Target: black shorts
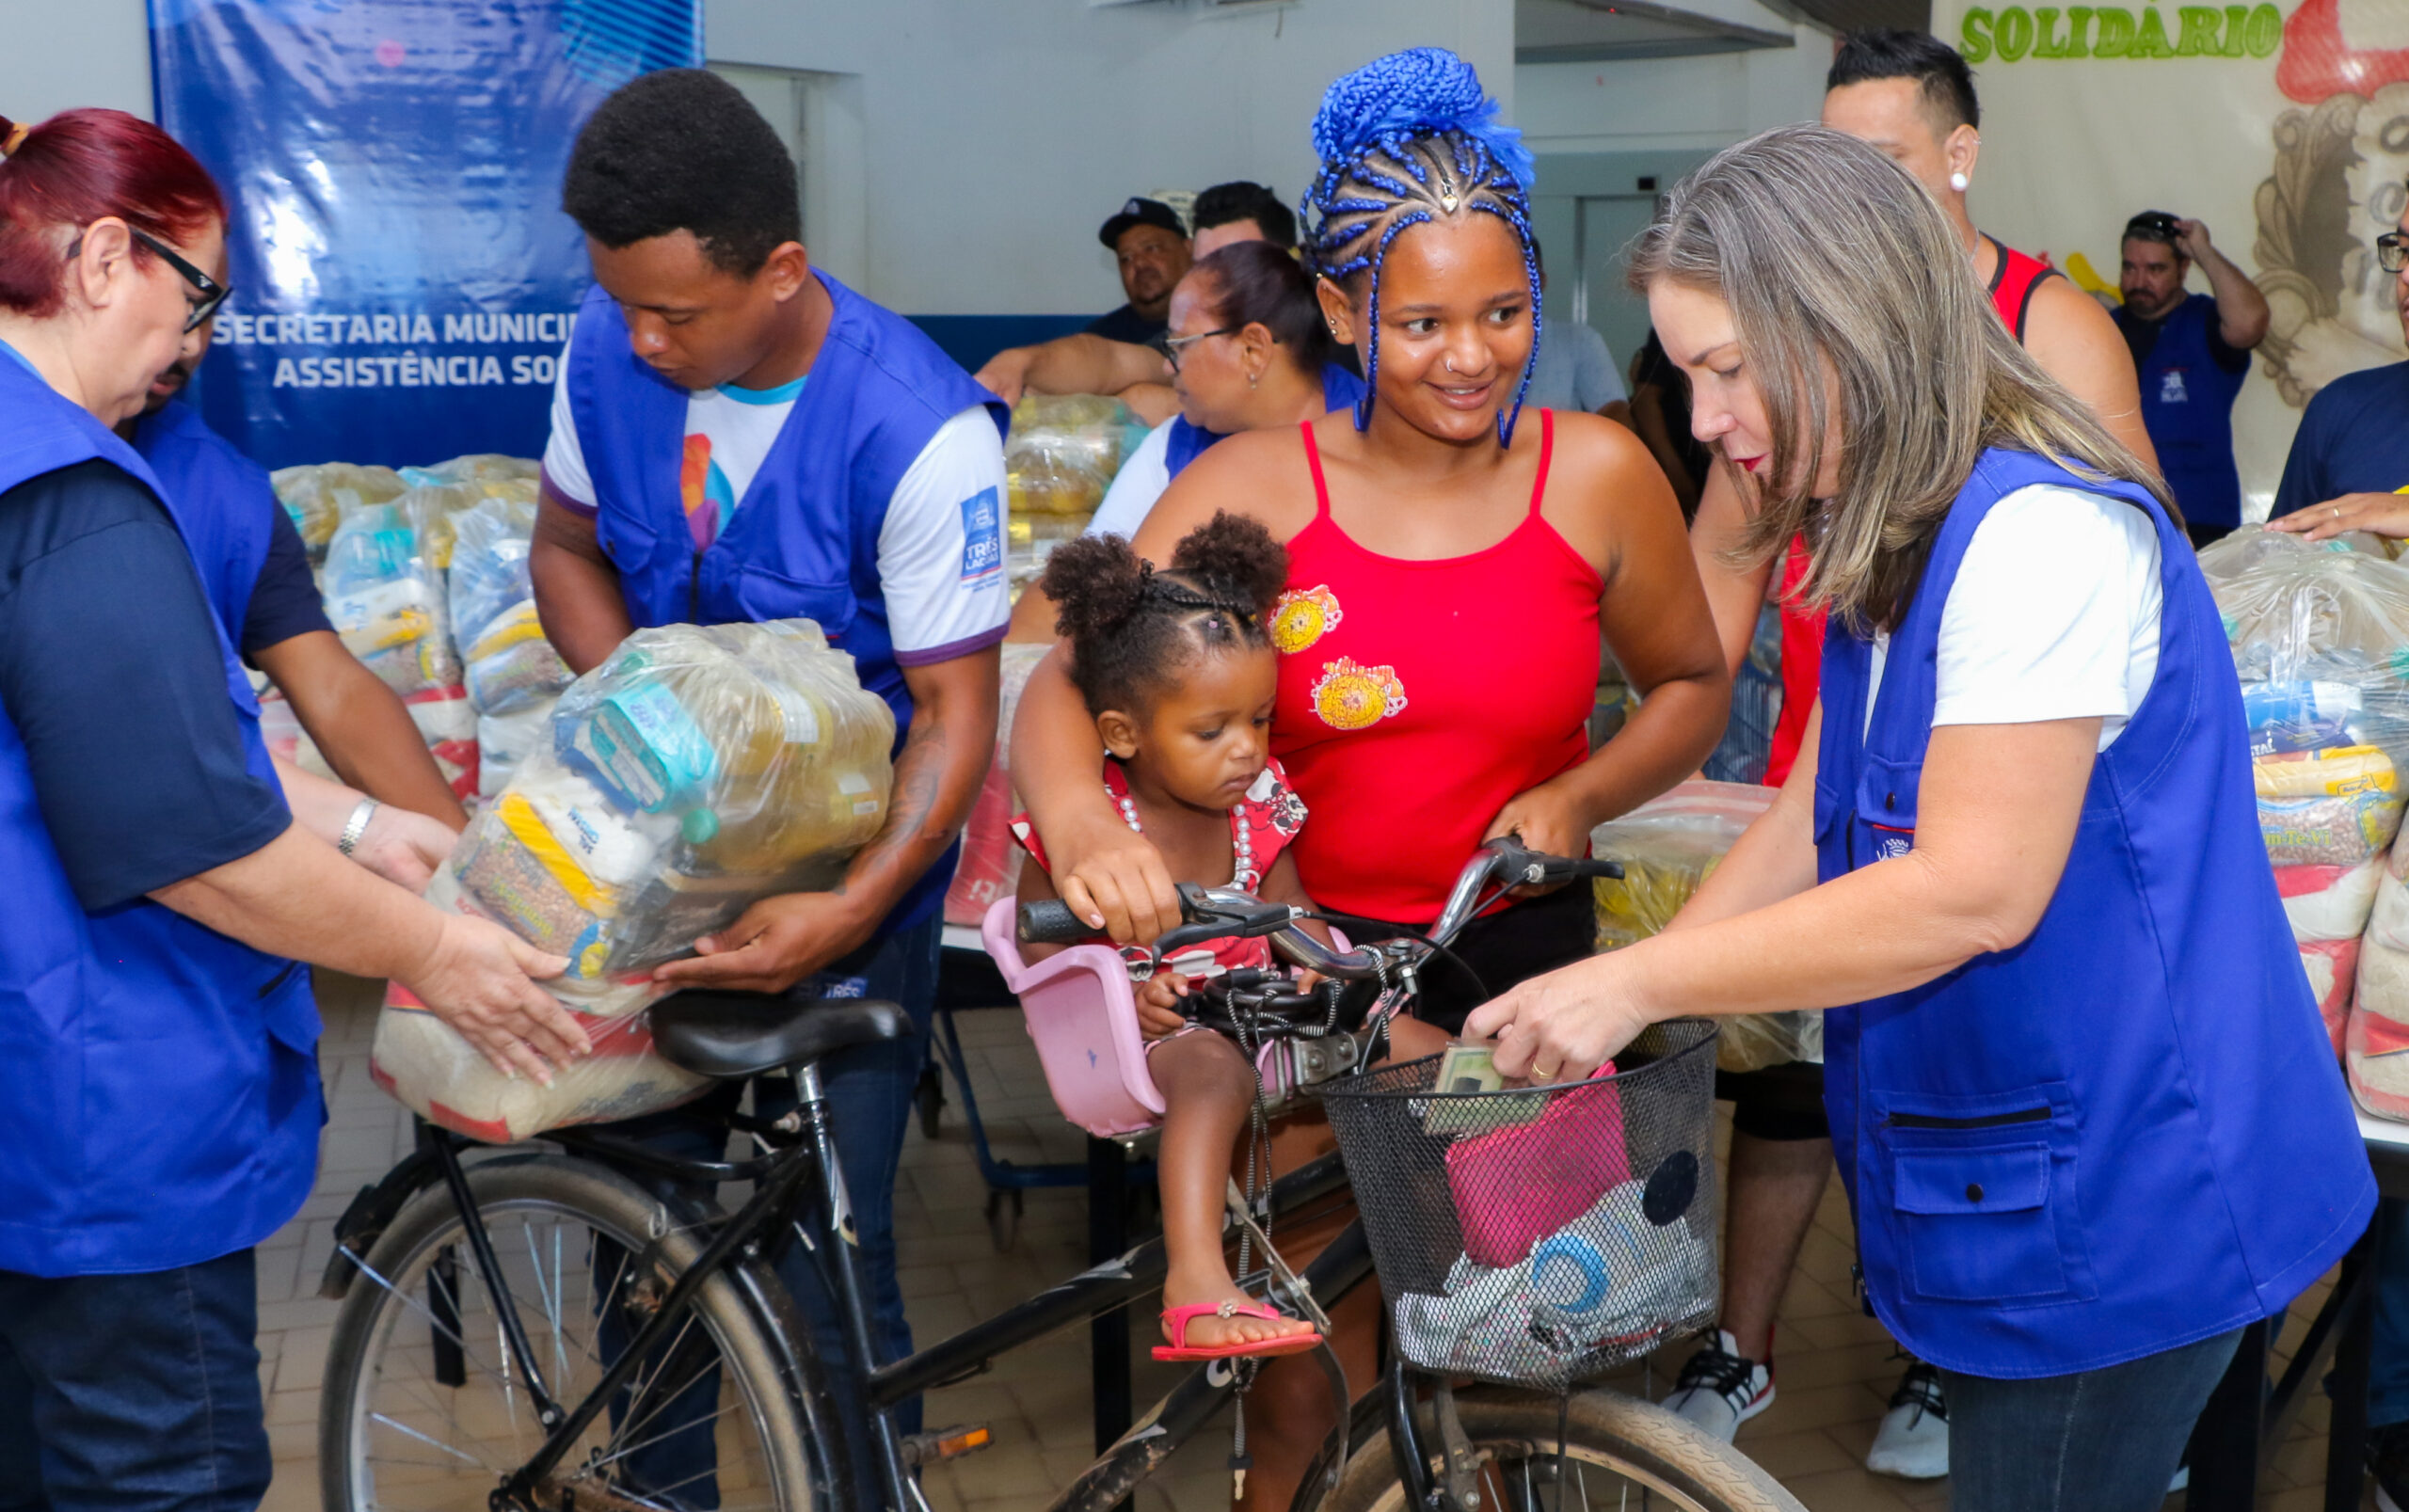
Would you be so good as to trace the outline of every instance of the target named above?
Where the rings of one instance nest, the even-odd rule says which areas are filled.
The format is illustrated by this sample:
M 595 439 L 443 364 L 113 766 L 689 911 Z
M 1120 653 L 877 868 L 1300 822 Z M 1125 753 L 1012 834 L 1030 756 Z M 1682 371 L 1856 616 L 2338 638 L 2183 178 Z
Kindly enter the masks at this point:
M 1422 997 L 1413 1016 L 1459 1035 L 1471 1010 L 1511 986 L 1595 954 L 1596 921 L 1592 891 L 1581 883 L 1473 920 L 1460 932 L 1450 950 L 1456 961 L 1440 956 L 1422 967 Z M 1350 937 L 1367 943 L 1428 927 L 1364 920 L 1340 925 Z
M 1734 1130 L 1766 1141 L 1788 1142 L 1829 1138 L 1829 1125 L 1823 1100 L 1824 1066 L 1816 1062 L 1792 1061 L 1745 1073 L 1716 1072 L 1715 1097 L 1734 1104 L 1733 1123 Z

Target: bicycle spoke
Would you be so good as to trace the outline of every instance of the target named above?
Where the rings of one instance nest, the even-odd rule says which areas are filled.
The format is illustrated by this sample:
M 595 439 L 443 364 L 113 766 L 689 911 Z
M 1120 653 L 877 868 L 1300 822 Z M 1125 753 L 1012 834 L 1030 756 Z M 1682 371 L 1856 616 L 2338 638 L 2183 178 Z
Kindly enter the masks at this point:
M 328 1505 L 382 1511 L 482 1508 L 496 1484 L 546 1442 L 550 1433 L 535 1418 L 530 1364 L 550 1355 L 546 1389 L 565 1409 L 584 1401 L 677 1276 L 639 1218 L 632 1233 L 535 1200 L 480 1209 L 494 1244 L 497 1276 L 468 1267 L 455 1279 L 436 1273 L 435 1258 L 458 1243 L 458 1224 L 432 1230 L 405 1256 L 378 1256 L 387 1275 L 361 1264 L 376 1302 L 365 1359 L 345 1389 L 353 1406 L 352 1498 Z M 710 1501 L 728 1512 L 749 1507 L 776 1512 L 800 1487 L 791 1456 L 770 1454 L 757 1387 L 784 1390 L 775 1377 L 751 1378 L 727 1363 L 722 1316 L 698 1297 L 640 1362 L 611 1418 L 602 1415 L 567 1445 L 550 1484 L 607 1489 L 617 1504 L 678 1512 L 687 1498 Z M 503 1309 L 526 1320 L 529 1360 L 510 1346 Z M 468 1373 L 463 1386 L 446 1386 L 438 1372 L 447 1349 Z

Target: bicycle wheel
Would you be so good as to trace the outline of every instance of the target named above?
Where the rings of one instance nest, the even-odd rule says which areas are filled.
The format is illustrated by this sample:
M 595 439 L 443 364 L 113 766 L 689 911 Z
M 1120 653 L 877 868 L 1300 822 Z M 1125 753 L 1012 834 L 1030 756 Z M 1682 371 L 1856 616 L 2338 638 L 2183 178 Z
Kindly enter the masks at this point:
M 1459 1390 L 1455 1399 L 1477 1461 L 1481 1512 L 1575 1512 L 1579 1509 L 1682 1509 L 1685 1512 L 1805 1512 L 1801 1504 L 1744 1455 L 1653 1405 L 1606 1391 L 1576 1393 L 1559 1417 L 1559 1397 L 1487 1387 Z M 1338 1484 L 1325 1496 L 1320 1489 L 1328 1459 L 1316 1464 L 1292 1504 L 1292 1512 L 1410 1512 L 1380 1415 L 1358 1409 L 1358 1432 Z
M 460 1217 L 444 1186 L 419 1193 L 374 1247 L 343 1302 L 330 1344 L 320 1417 L 321 1489 L 327 1512 L 486 1512 L 491 1491 L 545 1442 L 523 1363 L 511 1360 L 498 1307 L 517 1311 L 537 1370 L 553 1399 L 566 1411 L 591 1393 L 603 1370 L 702 1249 L 706 1237 L 672 1227 L 671 1210 L 623 1177 L 590 1163 L 540 1155 L 503 1157 L 471 1166 L 467 1179 L 504 1281 L 496 1297 L 472 1262 Z M 786 1387 L 767 1322 L 726 1273 L 704 1284 L 687 1316 L 537 1491 L 537 1507 L 796 1512 L 814 1505 L 804 1421 Z M 784 1313 L 783 1297 L 765 1277 L 774 1309 Z

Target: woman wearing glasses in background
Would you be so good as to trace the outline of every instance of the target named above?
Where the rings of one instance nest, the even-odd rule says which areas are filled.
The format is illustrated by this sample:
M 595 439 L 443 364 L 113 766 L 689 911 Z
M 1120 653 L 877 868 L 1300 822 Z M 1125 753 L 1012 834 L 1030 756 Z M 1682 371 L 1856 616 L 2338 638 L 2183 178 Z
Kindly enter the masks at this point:
M 266 1488 L 271 1464 L 259 1388 L 252 1248 L 294 1215 L 311 1189 L 323 1106 L 313 1052 L 319 1026 L 305 962 L 402 981 L 503 1068 L 536 1074 L 589 1048 L 580 1029 L 532 979 L 562 969 L 492 924 L 440 913 L 365 865 L 381 849 L 384 871 L 423 881 L 435 855 L 377 840 L 348 791 L 329 783 L 284 791 L 258 732 L 257 708 L 189 556 L 174 507 L 147 466 L 109 427 L 140 411 L 150 384 L 225 294 L 208 275 L 222 250 L 226 207 L 206 171 L 159 129 L 117 111 L 71 110 L 29 129 L 0 119 L 0 1485 L 52 1505 L 99 1504 L 136 1486 L 183 1505 L 250 1506 Z
M 1292 253 L 1267 241 L 1248 241 L 1226 247 L 1196 262 L 1173 292 L 1165 347 L 1181 412 L 1153 430 L 1119 471 L 1085 533 L 1133 538 L 1173 480 L 1215 442 L 1240 432 L 1283 429 L 1357 404 L 1364 392 L 1363 380 L 1340 363 L 1314 290 L 1314 280 Z M 1055 639 L 1052 604 L 1032 585 L 1015 608 L 1013 640 L 1045 643 Z

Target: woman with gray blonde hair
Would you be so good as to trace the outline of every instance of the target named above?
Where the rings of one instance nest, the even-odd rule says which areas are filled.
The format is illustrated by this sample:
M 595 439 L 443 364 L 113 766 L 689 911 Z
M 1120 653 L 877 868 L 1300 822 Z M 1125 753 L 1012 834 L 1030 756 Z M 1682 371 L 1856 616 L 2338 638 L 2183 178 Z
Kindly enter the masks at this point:
M 1472 1015 L 1469 1031 L 1497 1036 L 1499 1068 L 1546 1083 L 1584 1077 L 1651 1023 L 1679 1015 L 1826 1009 L 1827 1103 L 1872 1307 L 1902 1344 L 1943 1371 L 1952 1406 L 1952 1505 L 1960 1511 L 2154 1508 L 2243 1327 L 2277 1312 L 2346 1251 L 2373 1211 L 2373 1183 L 2263 855 L 2237 681 L 2213 600 L 2151 474 L 2025 356 L 1992 316 L 1936 203 L 1878 151 L 1825 128 L 1771 132 L 1718 154 L 1672 195 L 1632 258 L 1666 350 L 1692 380 L 1694 430 L 1757 496 L 1745 554 L 1766 557 L 1803 532 L 1813 555 L 1803 594 L 1830 610 L 1821 705 L 1784 791 L 1663 935 L 1525 982 Z

